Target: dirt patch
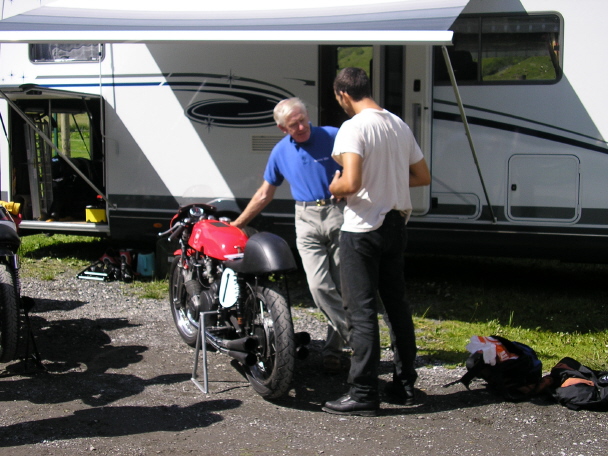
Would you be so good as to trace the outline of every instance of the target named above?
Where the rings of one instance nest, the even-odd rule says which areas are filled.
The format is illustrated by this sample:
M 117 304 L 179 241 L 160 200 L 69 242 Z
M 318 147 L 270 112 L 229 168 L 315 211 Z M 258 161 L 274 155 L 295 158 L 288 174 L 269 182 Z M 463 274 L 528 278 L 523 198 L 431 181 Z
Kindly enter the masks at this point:
M 459 385 L 445 390 L 442 385 L 459 377 L 462 371 L 437 366 L 419 367 L 420 404 L 411 408 L 383 403 L 381 416 L 372 418 L 342 417 L 321 412 L 323 401 L 336 398 L 346 391 L 346 374 L 329 376 L 321 372 L 319 348 L 325 329 L 306 309 L 294 310 L 296 330 L 308 330 L 313 336 L 310 357 L 297 363 L 295 381 L 288 397 L 276 402 L 265 401 L 254 392 L 225 355 L 209 354 L 210 393 L 204 395 L 191 381 L 193 350 L 178 339 L 166 301 L 135 298 L 119 283 L 96 283 L 68 277 L 50 282 L 24 279 L 24 294 L 37 299 L 30 319 L 46 372 L 24 373 L 21 361 L 5 364 L 0 390 L 3 412 L 0 416 L 0 454 L 21 455 L 97 454 L 104 455 L 196 454 L 211 455 L 374 455 L 378 454 L 461 455 L 511 454 L 516 455 L 596 455 L 608 451 L 607 415 L 589 412 L 574 412 L 551 402 L 502 403 L 484 390 L 482 383 L 474 383 L 472 392 Z M 391 371 L 390 352 L 383 353 L 381 382 L 388 381 Z

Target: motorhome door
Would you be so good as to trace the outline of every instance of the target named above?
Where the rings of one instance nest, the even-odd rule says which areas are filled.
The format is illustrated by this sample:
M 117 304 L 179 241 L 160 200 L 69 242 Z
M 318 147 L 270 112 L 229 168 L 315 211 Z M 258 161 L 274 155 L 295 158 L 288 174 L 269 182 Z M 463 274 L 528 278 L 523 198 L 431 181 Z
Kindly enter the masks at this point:
M 431 47 L 419 45 L 409 46 L 395 46 L 320 46 L 319 109 L 319 124 L 339 126 L 347 118 L 333 97 L 333 80 L 337 72 L 344 67 L 353 66 L 365 69 L 371 77 L 374 98 L 385 108 L 405 120 L 412 130 L 430 167 L 431 163 L 431 100 L 432 92 L 431 69 Z M 429 211 L 431 196 L 430 186 L 412 189 L 413 215 L 423 215 Z

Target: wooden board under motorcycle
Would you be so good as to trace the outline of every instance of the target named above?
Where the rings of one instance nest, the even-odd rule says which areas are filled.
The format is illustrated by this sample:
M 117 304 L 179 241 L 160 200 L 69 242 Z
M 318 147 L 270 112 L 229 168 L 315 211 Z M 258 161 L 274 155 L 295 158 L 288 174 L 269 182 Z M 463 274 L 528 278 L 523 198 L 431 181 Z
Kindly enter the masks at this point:
M 213 312 L 205 316 L 205 340 L 209 347 L 229 355 L 237 360 L 254 390 L 266 399 L 276 399 L 286 394 L 292 381 L 296 356 L 306 354 L 305 346 L 311 338 L 305 333 L 295 334 L 288 301 L 272 284 L 283 274 L 296 268 L 296 263 L 290 248 L 282 238 L 267 232 L 256 233 L 250 237 L 227 221 L 217 219 L 215 207 L 205 204 L 196 204 L 182 207 L 172 220 L 170 229 L 161 235 L 171 234 L 169 240 L 179 239 L 180 248 L 176 252 L 169 272 L 170 288 L 169 296 L 172 315 L 179 334 L 188 345 L 195 346 L 198 332 L 200 312 Z

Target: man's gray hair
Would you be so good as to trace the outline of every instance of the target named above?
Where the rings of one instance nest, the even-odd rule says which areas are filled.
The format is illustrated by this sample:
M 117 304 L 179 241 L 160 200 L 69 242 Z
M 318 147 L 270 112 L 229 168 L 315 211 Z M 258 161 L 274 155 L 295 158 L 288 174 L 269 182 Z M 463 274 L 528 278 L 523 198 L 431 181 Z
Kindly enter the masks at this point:
M 277 125 L 285 126 L 286 120 L 289 115 L 294 111 L 298 109 L 307 115 L 307 109 L 302 100 L 296 97 L 285 99 L 277 104 L 274 109 L 274 119 Z

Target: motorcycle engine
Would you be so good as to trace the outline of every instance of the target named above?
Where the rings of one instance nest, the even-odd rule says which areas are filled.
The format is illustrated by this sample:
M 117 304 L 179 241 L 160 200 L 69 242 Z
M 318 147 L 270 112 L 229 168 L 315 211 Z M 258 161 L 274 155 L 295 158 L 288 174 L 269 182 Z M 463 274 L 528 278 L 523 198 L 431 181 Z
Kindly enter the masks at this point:
M 200 307 L 199 311 L 203 311 L 204 312 L 214 310 L 218 307 L 218 285 L 216 281 L 207 289 L 202 290 L 200 294 L 199 303 Z
M 204 312 L 216 309 L 218 305 L 218 284 L 215 282 L 211 284 L 208 288 L 203 288 L 198 280 L 194 279 L 191 279 L 184 284 L 189 297 L 190 304 L 197 317 L 199 312 Z
M 214 282 L 209 288 L 203 289 L 197 281 L 198 286 L 195 294 L 190 294 L 190 298 L 189 302 L 193 309 L 192 316 L 197 322 L 201 312 L 206 312 L 215 310 L 218 306 L 217 290 L 219 286 Z M 213 326 L 217 325 L 218 317 L 212 314 L 206 318 L 207 323 Z

